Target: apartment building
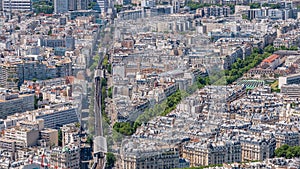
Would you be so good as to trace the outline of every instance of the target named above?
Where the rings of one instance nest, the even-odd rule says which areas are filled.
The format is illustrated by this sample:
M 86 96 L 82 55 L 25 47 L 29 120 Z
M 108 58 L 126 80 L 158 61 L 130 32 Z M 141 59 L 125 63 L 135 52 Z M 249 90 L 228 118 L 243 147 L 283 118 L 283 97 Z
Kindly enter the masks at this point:
M 299 144 L 299 133 L 300 132 L 291 130 L 285 129 L 281 129 L 283 130 L 278 130 L 275 132 L 276 144 L 276 148 L 277 148 L 283 145 L 296 146 L 300 145 Z
M 28 111 L 24 113 L 16 114 L 8 116 L 6 120 L 4 120 L 4 125 L 7 127 L 12 127 L 16 125 L 19 121 L 27 120 L 31 121 L 35 121 L 39 119 L 43 119 L 44 121 L 44 127 L 47 128 L 58 129 L 62 126 L 66 124 L 74 123 L 79 122 L 78 111 L 77 113 L 78 110 L 76 106 L 72 106 L 67 103 L 63 104 L 56 104 L 51 106 L 47 106 L 45 107 L 47 108 L 30 111 Z
M 17 149 L 17 144 L 20 144 L 20 141 L 18 141 L 14 140 L 1 137 L 0 138 L 0 148 L 5 151 L 7 151 L 8 155 L 10 156 L 11 160 L 14 160 L 15 158 L 16 153 Z
M 51 129 L 47 128 L 40 131 L 40 138 L 39 143 L 40 145 L 49 146 L 58 146 L 58 130 L 54 129 Z
M 0 118 L 6 118 L 6 117 L 15 113 L 20 113 L 26 111 L 34 110 L 34 94 L 23 94 L 7 92 L 0 92 Z
M 230 7 L 228 6 L 221 6 L 223 7 L 215 6 L 211 6 L 209 7 L 205 7 L 201 9 L 199 9 L 197 10 L 197 14 L 198 14 L 203 17 L 209 17 L 213 16 L 218 17 L 228 17 L 226 16 L 230 15 Z
M 40 80 L 44 79 L 53 78 L 63 77 L 72 75 L 72 62 L 70 58 L 65 58 L 59 61 L 55 60 L 50 61 L 51 65 L 42 63 L 41 62 L 37 60 L 33 61 L 27 61 L 24 63 L 19 62 L 15 62 L 4 64 L 0 64 L 0 87 L 5 87 L 9 89 L 17 89 L 24 81 L 25 80 L 40 79 Z
M 274 54 L 270 56 L 262 61 L 262 65 L 263 64 L 267 66 L 273 70 L 277 68 L 280 64 L 282 64 L 280 56 L 276 54 Z
M 62 136 L 62 145 L 64 146 L 70 144 L 78 144 L 79 146 L 80 140 L 80 128 L 75 125 L 77 124 L 73 123 L 70 123 L 72 124 L 67 124 L 62 127 L 61 126 Z
M 96 0 L 96 5 L 94 6 L 94 10 L 99 11 L 100 11 L 102 14 L 107 13 L 108 9 L 109 5 L 108 7 L 109 3 L 108 0 Z
M 140 149 L 136 149 L 136 146 L 133 145 L 138 143 L 129 142 L 133 144 L 128 144 L 128 147 L 123 147 L 124 149 L 122 150 L 121 157 L 123 168 L 124 169 L 128 169 L 149 168 L 178 168 L 179 164 L 179 149 L 173 146 L 169 146 L 166 144 L 153 142 L 144 144 L 144 141 L 141 145 L 137 145 L 144 148 Z
M 18 121 L 16 126 L 19 126 L 24 128 L 28 128 L 41 131 L 43 128 L 44 130 L 44 120 L 42 119 L 38 119 L 33 121 L 31 120 L 23 119 L 25 120 Z
M 242 153 L 242 161 L 252 161 L 257 160 L 261 161 L 266 159 L 274 157 L 275 154 L 274 153 L 276 146 L 276 140 L 274 136 L 273 135 L 269 137 L 260 136 L 248 135 L 242 135 L 238 137 L 241 143 Z
M 300 84 L 300 74 L 293 74 L 291 75 L 286 76 L 282 77 L 279 77 L 279 82 L 278 87 L 280 90 L 282 86 L 286 84 L 288 85 L 289 84 Z
M 53 48 L 60 47 L 65 47 L 69 50 L 74 50 L 75 48 L 75 38 L 71 36 L 67 36 L 63 38 L 61 37 L 50 38 L 46 37 L 41 37 L 38 41 L 38 45 L 44 47 L 49 47 Z
M 22 70 L 21 66 L 17 64 L 0 64 L 0 87 L 4 87 L 10 89 L 16 89 L 18 86 L 22 81 L 21 75 L 23 71 Z
M 44 109 L 44 111 L 40 111 L 40 113 L 34 118 L 39 119 L 43 119 L 45 128 L 48 128 L 57 129 L 62 126 L 66 124 L 78 122 L 79 120 L 77 114 L 77 108 L 69 107 L 62 107 L 58 109 L 49 109 L 51 110 Z
M 1 1 L 2 3 L 3 11 L 23 11 L 21 12 L 28 11 L 32 11 L 32 0 L 5 0 Z
M 66 168 L 79 169 L 80 167 L 80 147 L 79 147 L 76 145 L 70 144 L 70 145 L 62 147 L 57 147 L 53 149 L 52 150 L 50 154 L 50 161 L 58 168 Z
M 3 137 L 6 139 L 14 140 L 22 142 L 21 143 L 21 144 L 17 146 L 23 147 L 26 147 L 35 146 L 39 137 L 39 130 L 31 129 L 25 127 L 21 127 L 20 126 L 9 129 L 6 129 Z
M 183 152 L 183 158 L 189 160 L 191 166 L 204 166 L 217 164 L 230 163 L 237 162 L 241 162 L 242 158 L 241 147 L 241 143 L 238 141 L 209 141 L 204 143 L 200 142 L 196 143 L 190 143 L 184 146 L 183 147 L 182 154 Z
M 69 1 L 67 0 L 54 0 L 54 13 L 58 14 L 63 13 L 69 12 L 67 11 L 69 10 L 68 5 Z
M 125 20 L 135 20 L 141 18 L 143 18 L 145 16 L 145 12 L 144 9 L 140 8 L 133 10 L 128 10 L 119 12 L 118 14 L 118 18 Z
M 300 95 L 300 85 L 298 84 L 292 84 L 288 85 L 285 85 L 281 86 L 281 90 L 280 90 L 282 94 L 283 94 L 290 97 L 299 97 Z

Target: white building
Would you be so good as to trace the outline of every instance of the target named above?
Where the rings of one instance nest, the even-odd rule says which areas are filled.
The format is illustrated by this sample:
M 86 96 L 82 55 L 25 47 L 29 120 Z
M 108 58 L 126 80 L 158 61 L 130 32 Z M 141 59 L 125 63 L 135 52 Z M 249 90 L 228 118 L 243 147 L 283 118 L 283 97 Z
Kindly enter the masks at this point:
M 281 10 L 277 9 L 268 9 L 267 12 L 269 18 L 276 20 L 285 19 L 284 14 L 285 13 Z
M 79 169 L 80 167 L 80 147 L 76 146 L 78 145 L 73 145 L 71 144 L 62 148 L 58 147 L 52 149 L 50 159 L 51 163 L 55 164 L 58 168 L 66 168 Z
M 94 8 L 96 10 L 101 12 L 102 14 L 107 13 L 108 9 L 108 4 L 109 6 L 108 0 L 97 0 L 96 4 Z
M 3 11 L 31 11 L 32 9 L 32 0 L 4 0 L 2 1 Z
M 294 74 L 287 76 L 283 77 L 279 77 L 279 82 L 278 87 L 280 90 L 282 86 L 286 84 L 300 84 L 300 74 Z
M 79 137 L 80 132 L 80 128 L 78 127 L 76 127 L 75 123 L 71 123 L 73 124 L 68 124 L 63 126 L 62 128 L 61 126 L 62 136 L 62 145 L 65 146 L 69 144 L 79 144 L 80 142 L 80 135 Z
M 155 5 L 155 0 L 142 0 L 141 3 L 141 7 L 154 7 Z
M 43 119 L 44 121 L 44 127 L 47 128 L 59 129 L 62 125 L 78 122 L 80 118 L 78 114 L 78 108 L 76 107 L 65 105 L 57 105 L 57 107 L 47 107 L 43 109 L 40 109 L 19 114 L 15 114 L 7 117 L 8 118 L 4 120 L 4 124 L 6 128 L 8 128 L 16 125 L 19 121 L 23 120 L 27 120 L 34 121 L 37 119 Z

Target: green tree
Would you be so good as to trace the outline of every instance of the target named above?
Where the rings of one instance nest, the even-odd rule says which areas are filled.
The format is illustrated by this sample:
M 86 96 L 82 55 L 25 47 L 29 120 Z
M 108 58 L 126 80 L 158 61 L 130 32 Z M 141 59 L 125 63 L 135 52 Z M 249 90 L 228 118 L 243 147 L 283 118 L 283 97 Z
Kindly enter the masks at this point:
M 107 82 L 106 78 L 102 78 L 101 81 L 101 83 L 103 87 L 107 86 Z
M 102 65 L 106 68 L 108 64 L 108 58 L 109 57 L 105 56 L 102 62 Z
M 110 64 L 108 64 L 107 69 L 108 73 L 111 74 L 112 74 L 112 65 Z
M 298 50 L 298 47 L 297 46 L 293 46 L 288 49 L 290 50 Z
M 93 9 L 93 8 L 96 4 L 96 2 L 91 1 L 88 5 L 88 9 Z
M 121 5 L 114 4 L 116 5 L 113 6 L 116 8 L 117 12 L 120 12 L 122 10 L 123 6 Z
M 294 153 L 293 155 L 291 151 L 287 151 L 286 156 L 284 156 L 288 159 L 290 159 L 294 157 Z
M 54 9 L 53 3 L 50 1 L 38 1 L 33 3 L 33 8 L 35 13 L 42 13 L 49 14 L 53 13 Z
M 76 122 L 75 125 L 76 128 L 80 128 L 80 123 L 78 122 Z
M 113 97 L 113 91 L 112 93 L 113 88 L 112 90 L 113 87 L 109 87 L 111 88 L 108 88 L 108 97 L 111 98 Z
M 281 7 L 279 3 L 274 4 L 268 3 L 264 3 L 263 2 L 262 7 L 270 7 L 272 9 L 279 9 Z
M 242 14 L 242 19 L 247 20 L 248 20 L 248 16 L 246 14 Z
M 106 154 L 106 164 L 105 168 L 108 169 L 112 169 L 114 167 L 116 159 L 113 153 L 109 152 Z
M 58 131 L 58 146 L 62 146 L 62 132 L 60 128 Z
M 48 31 L 48 35 L 51 35 L 52 33 L 52 29 L 51 29 Z
M 34 97 L 34 108 L 37 109 L 38 109 L 38 103 L 39 99 L 35 94 Z
M 250 6 L 251 9 L 256 9 L 261 7 L 260 3 L 251 3 Z
M 87 139 L 86 143 L 90 144 L 91 148 L 93 145 L 93 136 L 92 135 L 89 135 L 88 134 Z
M 296 157 L 298 157 L 296 158 L 300 157 L 300 146 L 294 146 L 282 145 L 282 146 L 276 149 L 275 152 L 275 156 L 278 157 L 284 157 L 288 159 Z
M 113 127 L 113 128 L 115 131 L 120 133 L 121 134 L 128 136 L 132 135 L 135 131 L 135 130 L 133 126 L 134 123 L 126 122 L 116 122 Z
M 114 130 L 112 132 L 112 137 L 115 142 L 121 142 L 122 140 L 123 135 L 118 132 Z
M 269 46 L 265 47 L 264 51 L 270 53 L 274 53 L 275 50 L 273 46 L 271 45 L 267 45 Z

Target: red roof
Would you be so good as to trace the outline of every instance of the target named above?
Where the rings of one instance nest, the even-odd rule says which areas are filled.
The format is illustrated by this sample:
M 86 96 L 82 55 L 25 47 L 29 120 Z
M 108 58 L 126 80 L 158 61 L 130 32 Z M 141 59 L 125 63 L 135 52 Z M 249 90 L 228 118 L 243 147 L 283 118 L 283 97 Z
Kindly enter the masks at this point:
M 280 57 L 278 56 L 280 55 L 274 54 L 273 54 L 267 58 L 263 60 L 263 62 L 270 63 L 271 63 Z

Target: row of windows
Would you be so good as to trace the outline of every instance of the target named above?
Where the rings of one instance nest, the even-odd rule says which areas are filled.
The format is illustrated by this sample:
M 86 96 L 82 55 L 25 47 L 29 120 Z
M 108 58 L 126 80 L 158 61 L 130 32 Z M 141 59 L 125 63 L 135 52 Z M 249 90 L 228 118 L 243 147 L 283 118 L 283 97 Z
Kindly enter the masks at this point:
M 20 6 L 28 6 L 32 7 L 32 4 L 30 3 L 3 3 L 3 6 L 6 7 Z
M 32 8 L 29 6 L 13 6 L 11 7 L 4 7 L 2 8 L 8 10 L 13 9 L 26 9 L 30 10 Z

